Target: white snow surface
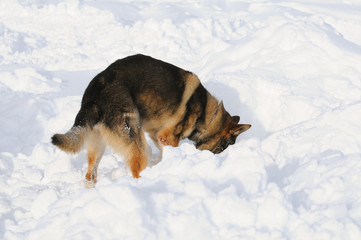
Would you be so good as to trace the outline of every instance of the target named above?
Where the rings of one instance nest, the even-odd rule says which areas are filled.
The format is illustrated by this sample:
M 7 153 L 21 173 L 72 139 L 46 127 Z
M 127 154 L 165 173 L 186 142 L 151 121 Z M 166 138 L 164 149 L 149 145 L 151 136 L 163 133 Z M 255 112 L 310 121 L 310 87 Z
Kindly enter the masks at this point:
M 297 0 L 293 1 L 271 0 L 220 1 L 212 0 L 187 1 L 67 0 L 0 0 L 0 239 L 238 239 L 294 239 L 298 240 L 361 239 L 361 2 L 357 0 Z M 141 174 L 141 179 L 133 179 L 121 156 L 108 149 L 99 166 L 98 182 L 94 188 L 86 188 L 84 181 L 87 165 L 85 152 L 75 155 L 68 155 L 51 145 L 50 138 L 55 133 L 67 131 L 72 125 L 84 91 L 91 79 L 115 60 L 136 53 L 150 55 L 196 73 L 209 91 L 224 103 L 227 110 L 234 115 L 240 115 L 242 123 L 252 124 L 252 128 L 239 136 L 235 144 L 219 155 L 197 150 L 190 141 L 184 141 L 176 148 L 166 147 L 159 163 L 159 151 L 151 144 L 150 164 Z

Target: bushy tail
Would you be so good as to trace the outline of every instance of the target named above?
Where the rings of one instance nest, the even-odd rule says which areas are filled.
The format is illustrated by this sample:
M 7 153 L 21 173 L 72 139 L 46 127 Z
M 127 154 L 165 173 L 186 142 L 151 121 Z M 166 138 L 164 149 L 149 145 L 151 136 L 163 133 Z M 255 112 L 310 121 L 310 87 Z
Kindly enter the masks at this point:
M 67 133 L 63 134 L 57 134 L 53 135 L 52 140 L 52 144 L 56 145 L 58 147 L 62 150 L 66 152 L 75 153 L 79 152 L 84 144 L 84 142 L 86 135 L 89 131 L 90 130 L 86 127 L 80 126 L 73 126 Z

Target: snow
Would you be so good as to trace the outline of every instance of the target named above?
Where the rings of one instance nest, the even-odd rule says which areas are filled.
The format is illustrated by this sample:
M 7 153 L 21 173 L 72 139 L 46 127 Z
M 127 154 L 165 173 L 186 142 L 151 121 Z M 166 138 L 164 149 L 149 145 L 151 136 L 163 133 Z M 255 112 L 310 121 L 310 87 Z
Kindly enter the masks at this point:
M 267 0 L 251 1 L 186 1 L 68 0 L 1 0 L 0 6 L 0 239 L 297 239 L 343 239 L 361 240 L 361 2 L 356 0 L 276 1 Z M 240 136 L 235 144 L 219 155 L 196 150 L 190 141 L 183 141 L 178 148 L 165 147 L 161 162 L 159 152 L 151 142 L 150 164 L 141 174 L 141 179 L 133 179 L 121 156 L 108 149 L 99 166 L 98 182 L 94 188 L 87 188 L 84 182 L 87 165 L 85 151 L 77 155 L 69 155 L 50 145 L 50 138 L 54 133 L 67 131 L 71 126 L 78 110 L 83 92 L 91 79 L 115 60 L 136 53 L 142 53 L 167 61 L 197 74 L 206 88 L 223 102 L 229 113 L 241 115 L 241 122 L 252 124 L 252 128 Z

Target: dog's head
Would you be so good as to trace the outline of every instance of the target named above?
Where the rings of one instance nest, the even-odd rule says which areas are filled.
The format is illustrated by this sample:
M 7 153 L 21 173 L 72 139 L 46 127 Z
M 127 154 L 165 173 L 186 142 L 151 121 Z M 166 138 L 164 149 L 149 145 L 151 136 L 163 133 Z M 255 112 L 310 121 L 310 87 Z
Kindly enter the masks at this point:
M 193 140 L 197 149 L 204 150 L 208 150 L 216 154 L 220 153 L 226 149 L 230 145 L 234 144 L 238 135 L 247 130 L 252 126 L 249 124 L 238 124 L 240 117 L 238 116 L 231 116 L 225 109 L 222 102 L 216 107 L 214 112 L 210 115 L 211 117 L 208 123 L 207 122 L 201 127 L 197 129 L 195 135 L 192 140 Z

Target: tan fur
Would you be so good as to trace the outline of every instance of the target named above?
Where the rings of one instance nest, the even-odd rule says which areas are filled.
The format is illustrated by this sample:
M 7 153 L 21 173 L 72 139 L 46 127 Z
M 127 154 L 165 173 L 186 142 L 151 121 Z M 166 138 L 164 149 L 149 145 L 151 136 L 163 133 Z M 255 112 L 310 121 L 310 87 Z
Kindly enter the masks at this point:
M 139 178 L 140 176 L 140 172 L 146 168 L 148 163 L 147 160 L 147 152 L 135 145 L 134 145 L 129 149 L 127 157 L 127 163 L 130 168 L 131 171 L 134 178 Z

